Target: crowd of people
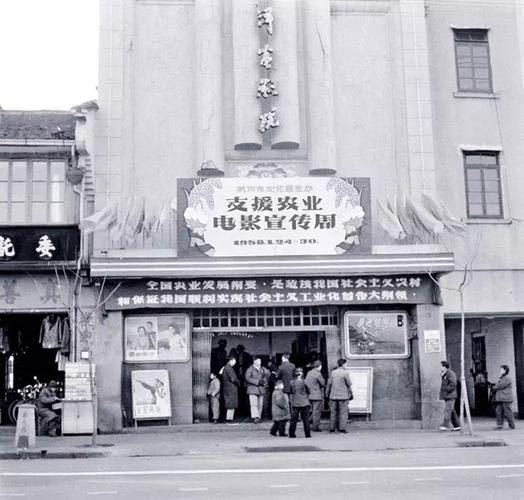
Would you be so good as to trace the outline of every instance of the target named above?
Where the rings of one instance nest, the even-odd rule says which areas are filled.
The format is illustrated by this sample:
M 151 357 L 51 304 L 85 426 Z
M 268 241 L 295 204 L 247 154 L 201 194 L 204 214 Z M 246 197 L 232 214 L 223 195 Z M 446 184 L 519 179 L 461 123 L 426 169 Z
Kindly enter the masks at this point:
M 312 432 L 321 432 L 320 421 L 325 399 L 329 399 L 330 417 L 329 433 L 338 431 L 345 434 L 348 420 L 348 402 L 353 398 L 347 360 L 341 358 L 326 381 L 322 373 L 323 366 L 319 359 L 312 359 L 303 367 L 298 367 L 290 361 L 290 353 L 282 353 L 282 361 L 278 369 L 271 358 L 264 367 L 260 356 L 250 356 L 242 345 L 237 346 L 234 352 L 226 353 L 226 342 L 223 338 L 213 350 L 211 358 L 211 370 L 208 392 L 212 421 L 218 423 L 223 406 L 226 423 L 232 423 L 244 392 L 247 397 L 251 419 L 254 423 L 258 423 L 264 415 L 264 408 L 274 422 L 270 432 L 274 436 L 288 436 L 295 439 L 298 422 L 302 422 L 305 436 L 309 438 Z M 285 432 L 289 421 L 289 433 Z

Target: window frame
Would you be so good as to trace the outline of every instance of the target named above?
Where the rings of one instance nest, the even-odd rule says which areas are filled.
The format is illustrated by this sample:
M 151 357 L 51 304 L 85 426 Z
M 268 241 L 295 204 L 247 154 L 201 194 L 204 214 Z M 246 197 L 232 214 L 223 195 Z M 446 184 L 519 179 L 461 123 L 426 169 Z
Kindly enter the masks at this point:
M 1 203 L 6 203 L 6 219 L 0 218 L 0 225 L 9 226 L 23 226 L 40 225 L 55 226 L 69 224 L 68 208 L 69 204 L 67 190 L 67 181 L 66 174 L 68 166 L 67 158 L 63 157 L 17 157 L 1 156 L 0 163 L 7 163 L 7 179 L 0 182 L 7 184 L 7 200 L 4 202 L 0 200 Z M 18 181 L 13 181 L 14 175 L 13 170 L 16 163 L 25 163 L 25 199 L 21 202 L 13 202 L 13 183 Z M 35 180 L 34 171 L 34 163 L 46 163 L 46 181 Z M 12 209 L 14 203 L 24 203 L 24 221 L 13 220 L 13 213 Z M 52 163 L 63 163 L 63 175 L 61 180 L 57 182 L 52 181 Z M 45 203 L 46 207 L 46 215 L 44 220 L 36 220 L 34 214 L 34 203 Z M 35 200 L 34 187 L 35 182 L 45 184 L 45 189 L 46 197 L 45 201 L 39 200 Z M 62 210 L 61 217 L 57 220 L 51 220 L 52 210 L 53 204 L 62 204 Z M 52 184 L 59 184 L 61 191 L 60 195 L 61 199 L 59 202 L 52 199 Z
M 467 218 L 471 220 L 500 220 L 504 219 L 504 215 L 505 209 L 503 200 L 502 185 L 502 176 L 500 160 L 500 151 L 494 151 L 478 150 L 476 151 L 462 151 L 464 170 L 465 192 L 466 210 Z M 487 214 L 487 208 L 488 204 L 486 199 L 485 178 L 485 171 L 489 170 L 497 172 L 498 191 L 497 189 L 499 211 L 499 215 Z M 474 214 L 472 215 L 470 211 L 470 193 L 468 177 L 468 171 L 475 170 L 480 171 L 481 193 L 481 199 L 482 215 Z M 467 159 L 468 156 L 489 156 L 495 158 L 496 165 L 488 165 L 480 163 L 472 164 L 468 164 Z
M 481 95 L 487 94 L 489 95 L 494 93 L 493 76 L 491 61 L 491 55 L 489 39 L 489 30 L 485 28 L 476 28 L 472 29 L 464 28 L 452 28 L 455 58 L 456 82 L 457 88 L 457 92 L 464 93 L 471 93 Z M 472 61 L 472 69 L 473 73 L 471 78 L 473 82 L 473 88 L 462 88 L 461 83 L 461 78 L 459 72 L 459 59 L 458 48 L 460 44 L 465 44 L 466 42 L 469 46 L 478 45 L 485 45 L 487 52 L 487 64 L 489 89 L 476 89 L 476 80 L 474 75 L 475 67 Z M 466 33 L 481 33 L 485 36 L 485 40 L 462 40 L 458 39 L 457 34 Z

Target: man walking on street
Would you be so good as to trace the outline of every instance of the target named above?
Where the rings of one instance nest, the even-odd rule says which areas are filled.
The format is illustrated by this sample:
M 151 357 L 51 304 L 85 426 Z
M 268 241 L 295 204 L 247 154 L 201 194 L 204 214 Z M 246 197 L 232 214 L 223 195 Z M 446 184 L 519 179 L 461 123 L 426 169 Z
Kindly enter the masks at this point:
M 327 388 L 327 394 L 329 398 L 330 410 L 330 427 L 329 432 L 334 433 L 337 427 L 340 433 L 347 433 L 346 427 L 347 427 L 349 407 L 348 406 L 349 402 L 352 398 L 351 381 L 348 369 L 347 359 L 339 359 L 337 362 L 337 368 L 332 371 Z
M 290 394 L 291 381 L 293 380 L 296 368 L 294 364 L 289 361 L 290 353 L 286 353 L 282 355 L 282 362 L 276 374 L 276 378 L 283 381 L 284 386 L 284 393 Z
M 446 361 L 441 361 L 441 377 L 440 400 L 444 400 L 445 405 L 444 412 L 444 418 L 439 430 L 446 431 L 451 430 L 456 431 L 460 430 L 460 423 L 454 408 L 457 397 L 457 379 L 456 374 L 449 368 L 450 364 Z
M 309 400 L 311 405 L 312 415 L 312 430 L 315 432 L 321 432 L 320 426 L 321 414 L 324 398 L 324 391 L 326 383 L 324 378 L 321 373 L 322 367 L 321 361 L 317 360 L 313 362 L 312 367 L 308 372 L 305 381 L 305 383 L 309 391 Z
M 496 429 L 502 429 L 504 424 L 504 418 L 506 418 L 511 429 L 515 429 L 515 425 L 512 407 L 513 396 L 512 389 L 512 379 L 508 376 L 509 372 L 509 368 L 508 365 L 501 365 L 500 377 L 494 388 L 495 392 L 496 411 Z
M 252 418 L 255 424 L 259 422 L 262 414 L 264 396 L 266 392 L 266 384 L 267 382 L 265 374 L 265 370 L 261 365 L 261 357 L 255 357 L 251 366 L 246 370 L 245 379 L 247 386 L 247 393 L 249 397 L 250 410 Z

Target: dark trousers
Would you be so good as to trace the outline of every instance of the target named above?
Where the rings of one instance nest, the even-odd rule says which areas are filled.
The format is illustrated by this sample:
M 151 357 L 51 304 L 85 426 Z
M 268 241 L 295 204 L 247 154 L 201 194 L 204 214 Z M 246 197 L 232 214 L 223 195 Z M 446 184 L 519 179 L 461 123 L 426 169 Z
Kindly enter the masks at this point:
M 320 430 L 321 414 L 323 402 L 324 401 L 318 400 L 310 400 L 311 405 L 311 409 L 312 429 L 315 430 Z
M 498 427 L 503 427 L 504 422 L 504 418 L 506 418 L 508 422 L 510 428 L 515 428 L 515 424 L 514 419 L 512 408 L 511 409 L 512 404 L 509 402 L 496 402 L 496 422 Z
M 289 432 L 290 437 L 295 436 L 297 424 L 299 418 L 302 420 L 304 429 L 305 436 L 307 437 L 311 436 L 310 427 L 309 417 L 310 409 L 310 405 L 302 407 L 291 406 L 291 419 L 290 423 Z
M 37 408 L 36 413 L 39 418 L 39 431 L 42 435 L 53 431 L 57 432 L 60 428 L 60 415 L 51 410 L 47 408 Z
M 270 434 L 276 436 L 278 431 L 278 436 L 285 436 L 286 434 L 286 428 L 287 420 L 284 420 L 280 421 L 274 421 L 270 431 Z
M 349 400 L 334 400 L 330 399 L 329 403 L 330 407 L 330 431 L 336 430 L 337 426 L 339 431 L 346 430 L 348 419 L 349 408 L 348 407 Z

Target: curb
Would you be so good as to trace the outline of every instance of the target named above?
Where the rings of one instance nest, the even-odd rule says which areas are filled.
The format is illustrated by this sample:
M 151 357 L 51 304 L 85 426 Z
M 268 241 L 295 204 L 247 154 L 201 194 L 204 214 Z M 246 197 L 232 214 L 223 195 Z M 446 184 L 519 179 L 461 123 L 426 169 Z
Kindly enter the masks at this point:
M 43 450 L 19 450 L 11 452 L 6 452 L 0 453 L 0 460 L 14 460 L 37 459 L 76 459 L 99 458 L 108 457 L 110 453 L 81 451 L 80 452 L 60 451 L 50 451 L 42 449 Z

